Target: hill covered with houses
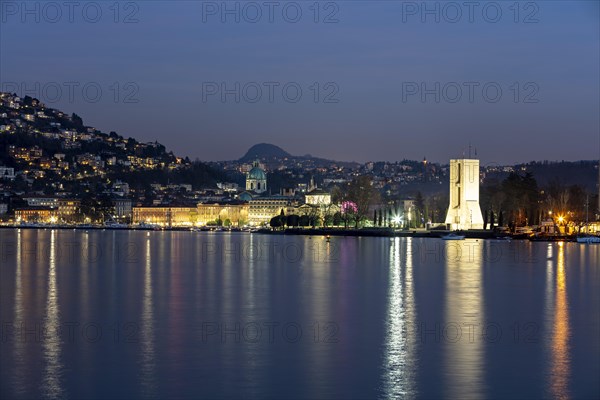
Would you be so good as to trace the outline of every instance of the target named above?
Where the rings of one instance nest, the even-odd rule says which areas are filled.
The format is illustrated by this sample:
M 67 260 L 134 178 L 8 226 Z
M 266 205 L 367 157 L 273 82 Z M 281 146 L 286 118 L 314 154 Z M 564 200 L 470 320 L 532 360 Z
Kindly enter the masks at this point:
M 161 193 L 152 194 L 156 188 L 164 188 L 164 196 L 180 197 L 180 201 L 186 201 L 186 193 L 196 190 L 218 190 L 217 182 L 227 178 L 221 170 L 204 163 L 176 156 L 158 142 L 143 143 L 131 137 L 127 138 L 115 132 L 107 133 L 86 125 L 77 114 L 69 115 L 59 110 L 47 107 L 37 99 L 26 96 L 22 98 L 14 94 L 0 92 L 0 166 L 4 178 L 0 182 L 3 195 L 13 197 L 28 194 L 66 196 L 82 198 L 87 196 L 126 197 L 133 195 L 142 202 L 163 201 Z

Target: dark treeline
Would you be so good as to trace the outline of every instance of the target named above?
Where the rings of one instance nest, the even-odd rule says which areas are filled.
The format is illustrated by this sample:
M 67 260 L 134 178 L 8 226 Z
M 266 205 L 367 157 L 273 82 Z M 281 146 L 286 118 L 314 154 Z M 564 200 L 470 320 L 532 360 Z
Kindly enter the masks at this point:
M 485 221 L 488 225 L 513 227 L 531 225 L 539 225 L 542 221 L 550 219 L 555 220 L 560 216 L 563 221 L 580 225 L 586 221 L 586 201 L 589 205 L 587 215 L 594 220 L 598 201 L 597 194 L 588 192 L 581 184 L 565 184 L 555 178 L 541 188 L 531 172 L 522 174 L 512 173 L 502 181 L 494 180 L 489 180 L 481 186 L 480 203 Z

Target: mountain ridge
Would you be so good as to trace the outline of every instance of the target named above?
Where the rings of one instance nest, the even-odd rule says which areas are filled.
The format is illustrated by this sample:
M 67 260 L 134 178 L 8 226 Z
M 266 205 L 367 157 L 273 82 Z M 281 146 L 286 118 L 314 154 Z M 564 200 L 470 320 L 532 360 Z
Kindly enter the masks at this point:
M 240 162 L 249 162 L 257 159 L 290 158 L 295 157 L 280 147 L 273 144 L 267 143 L 259 143 L 250 147 L 247 151 L 244 156 L 239 159 Z

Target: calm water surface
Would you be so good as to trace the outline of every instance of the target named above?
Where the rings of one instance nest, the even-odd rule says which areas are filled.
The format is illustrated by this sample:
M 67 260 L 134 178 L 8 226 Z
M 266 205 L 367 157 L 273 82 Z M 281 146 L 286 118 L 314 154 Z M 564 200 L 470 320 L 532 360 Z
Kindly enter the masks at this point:
M 552 243 L 475 241 L 446 242 L 438 239 L 384 238 L 332 238 L 330 242 L 319 237 L 279 236 L 219 233 L 39 230 L 0 230 L 0 311 L 1 315 L 0 372 L 2 398 L 198 397 L 293 398 L 600 398 L 600 246 Z

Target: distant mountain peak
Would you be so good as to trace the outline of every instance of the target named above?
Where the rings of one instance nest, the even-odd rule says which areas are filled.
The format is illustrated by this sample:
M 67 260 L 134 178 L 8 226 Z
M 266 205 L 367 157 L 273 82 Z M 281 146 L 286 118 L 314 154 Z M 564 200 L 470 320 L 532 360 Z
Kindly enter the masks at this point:
M 246 153 L 239 161 L 248 162 L 257 159 L 266 159 L 279 158 L 292 157 L 290 154 L 281 148 L 275 145 L 267 143 L 260 143 L 251 147 Z

